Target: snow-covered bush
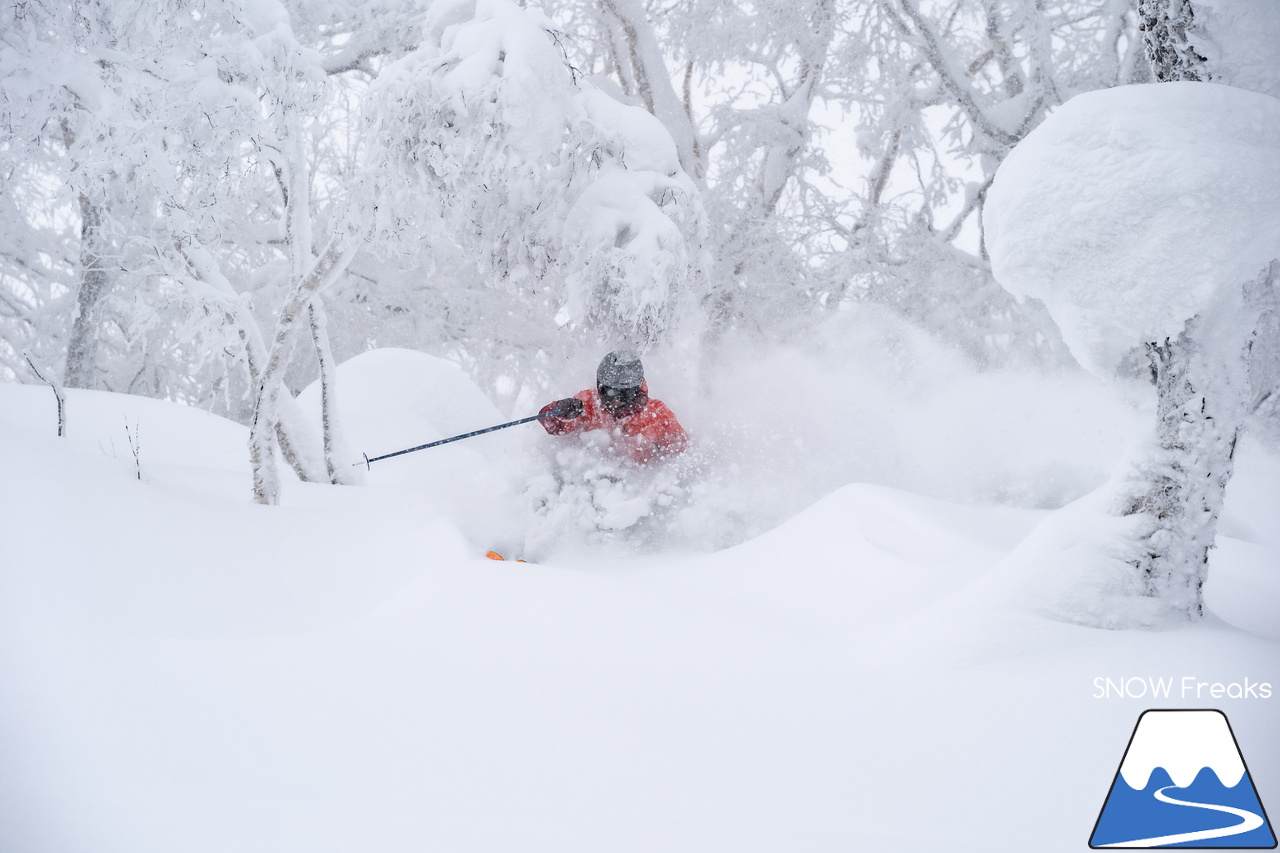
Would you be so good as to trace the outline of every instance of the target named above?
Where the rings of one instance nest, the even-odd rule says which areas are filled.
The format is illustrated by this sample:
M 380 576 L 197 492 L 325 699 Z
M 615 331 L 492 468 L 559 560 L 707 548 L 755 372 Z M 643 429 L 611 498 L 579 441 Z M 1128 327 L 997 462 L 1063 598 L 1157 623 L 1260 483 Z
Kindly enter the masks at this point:
M 386 70 L 372 91 L 369 110 L 379 191 L 374 239 L 394 253 L 412 254 L 418 234 L 442 215 L 451 233 L 498 287 L 526 294 L 530 308 L 561 315 L 561 322 L 593 331 L 601 338 L 651 345 L 672 326 L 702 276 L 706 224 L 696 186 L 681 169 L 670 134 L 645 110 L 616 102 L 574 74 L 559 49 L 550 20 L 505 0 L 453 0 L 433 6 L 422 47 Z
M 697 187 L 681 167 L 675 143 L 660 121 L 644 109 L 620 103 L 587 83 L 574 96 L 570 116 L 570 146 L 577 161 L 578 181 L 583 185 L 564 222 L 564 263 L 569 314 L 615 337 L 635 342 L 653 342 L 688 310 L 705 273 L 707 226 Z
M 1158 421 L 1153 449 L 1136 459 L 1115 511 L 1144 519 L 1129 560 L 1142 575 L 1144 595 L 1163 600 L 1171 614 L 1194 617 L 1202 611 L 1201 588 L 1247 395 L 1247 355 L 1265 293 L 1275 288 L 1275 268 L 1268 265 L 1280 256 L 1280 103 L 1266 95 L 1214 84 L 1182 82 L 1124 87 L 1077 96 L 1034 131 L 1002 163 L 988 197 L 985 222 L 994 275 L 1010 291 L 1043 299 L 1079 362 L 1099 376 L 1111 376 L 1136 347 L 1146 350 L 1157 387 Z

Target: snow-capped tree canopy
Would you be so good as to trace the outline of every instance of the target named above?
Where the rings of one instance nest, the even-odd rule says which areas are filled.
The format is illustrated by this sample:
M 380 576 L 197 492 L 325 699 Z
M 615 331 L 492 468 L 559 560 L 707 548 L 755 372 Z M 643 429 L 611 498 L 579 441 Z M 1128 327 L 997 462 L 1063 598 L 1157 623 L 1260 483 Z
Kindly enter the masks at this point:
M 377 346 L 403 346 L 451 359 L 511 411 L 548 392 L 557 374 L 597 360 L 603 340 L 679 347 L 683 362 L 703 370 L 732 348 L 784 346 L 826 337 L 814 328 L 842 325 L 851 313 L 895 317 L 981 367 L 1069 365 L 1059 332 L 1038 300 L 1019 303 L 993 280 L 980 217 L 997 164 L 1058 105 L 1081 92 L 1152 79 L 1137 6 L 1091 0 L 877 0 L 776 0 L 747 4 L 715 0 L 549 0 L 197 1 L 87 0 L 74 4 L 11 3 L 0 16 L 0 376 L 31 378 L 27 358 L 72 385 L 180 400 L 249 422 L 265 387 L 284 389 L 265 417 L 297 475 L 316 480 L 320 445 L 292 415 L 294 393 L 331 366 Z M 1246 0 L 1205 0 L 1189 28 L 1190 4 L 1163 4 L 1207 78 L 1268 92 L 1266 43 Z M 1250 380 L 1270 394 L 1280 360 Z M 339 246 L 352 221 L 369 229 Z M 308 274 L 324 258 L 325 276 Z
M 672 137 L 659 120 L 641 107 L 620 103 L 573 73 L 558 45 L 552 22 L 507 0 L 454 0 L 432 7 L 425 45 L 384 71 L 370 93 L 378 216 L 377 238 L 413 250 L 415 233 L 404 225 L 442 215 L 497 286 L 528 293 L 549 292 L 573 325 L 588 328 L 604 338 L 650 344 L 660 339 L 703 276 L 707 228 L 697 188 L 681 168 Z
M 699 191 L 680 163 L 674 139 L 660 121 L 641 107 L 621 103 L 587 83 L 574 96 L 570 117 L 572 145 L 583 176 L 576 182 L 581 188 L 563 224 L 562 257 L 570 316 L 617 338 L 644 344 L 655 340 L 679 319 L 689 320 L 710 260 L 706 244 L 708 229 Z
M 988 195 L 984 221 L 993 274 L 1012 293 L 1040 298 L 1048 307 L 1076 358 L 1094 373 L 1107 376 L 1134 346 L 1178 336 L 1187 320 L 1224 298 L 1232 298 L 1280 252 L 1280 100 L 1259 93 L 1207 83 L 1180 82 L 1122 87 L 1080 95 L 1062 106 L 1013 150 L 1001 165 Z
M 534 5 L 418 0 L 244 3 L 130 1 L 10 5 L 0 21 L 0 235 L 0 369 L 8 378 L 28 374 L 22 350 L 81 384 L 181 399 L 247 419 L 247 323 L 273 324 L 290 274 L 305 260 L 308 226 L 322 244 L 354 195 L 378 207 L 373 237 L 327 297 L 335 356 L 342 361 L 376 343 L 424 348 L 459 361 L 511 403 L 518 389 L 546 382 L 546 362 L 526 356 L 569 357 L 602 336 L 669 340 L 677 317 L 686 343 L 715 345 L 729 337 L 800 338 L 833 308 L 871 302 L 886 306 L 985 364 L 1062 362 L 1063 347 L 1039 305 L 1018 305 L 990 279 L 976 223 L 991 173 L 1004 153 L 1053 105 L 1077 92 L 1144 78 L 1134 11 L 1081 0 L 956 1 L 950 8 L 908 0 L 856 5 L 838 0 L 649 3 L 554 0 Z M 418 160 L 379 157 L 434 134 L 441 147 L 419 150 L 442 170 L 415 187 Z M 311 359 L 289 361 L 289 385 L 296 390 L 315 374 Z M 453 108 L 463 120 L 446 132 L 443 123 Z M 1232 66 L 1227 43 L 1215 68 Z

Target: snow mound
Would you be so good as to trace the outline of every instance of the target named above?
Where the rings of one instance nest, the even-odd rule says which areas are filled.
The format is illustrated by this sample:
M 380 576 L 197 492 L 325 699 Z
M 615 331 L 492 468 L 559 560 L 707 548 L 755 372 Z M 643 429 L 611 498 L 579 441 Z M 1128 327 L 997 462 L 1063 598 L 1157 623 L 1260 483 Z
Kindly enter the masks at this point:
M 1213 306 L 1280 255 L 1280 99 L 1216 84 L 1184 82 L 1120 87 L 1079 95 L 1062 106 L 1010 153 L 998 170 L 985 207 L 984 220 L 994 276 L 1012 293 L 1043 299 L 1076 358 L 1090 371 L 1106 377 L 1136 344 L 1177 336 L 1187 319 Z
M 367 489 L 308 485 L 280 507 L 250 505 L 243 428 L 169 402 L 69 392 L 72 437 L 57 439 L 48 388 L 0 386 L 0 679 L 5 697 L 0 742 L 0 850 L 156 853 L 553 850 L 774 851 L 943 850 L 991 837 L 991 801 L 1004 804 L 1006 837 L 1076 839 L 1096 812 L 1139 704 L 1091 697 L 1097 676 L 1188 674 L 1210 680 L 1273 679 L 1277 645 L 1212 621 L 1169 633 L 1092 631 L 990 606 L 991 593 L 959 598 L 1038 521 L 1061 513 L 956 505 L 866 483 L 838 488 L 766 535 L 716 554 L 582 555 L 572 562 L 490 562 L 445 514 L 459 508 L 459 478 L 424 478 L 412 488 L 386 485 L 376 464 Z M 74 442 L 115 429 L 119 411 L 138 406 L 145 438 L 222 442 L 242 460 L 233 495 L 221 497 L 224 472 L 178 464 L 137 482 L 129 465 Z M 342 394 L 374 422 L 401 417 L 386 397 L 427 397 L 458 379 L 446 364 L 412 353 L 381 350 L 344 364 Z M 1222 526 L 1262 549 L 1274 575 L 1280 461 L 1245 442 Z M 1229 712 L 1256 778 L 1277 778 L 1280 738 L 1271 701 L 1235 701 Z M 1272 618 L 1278 602 L 1248 585 L 1260 618 Z M 1049 790 L 1008 772 L 1029 762 Z M 525 434 L 549 449 L 557 445 L 531 424 Z M 956 778 L 984 797 L 955 797 Z M 1215 554 L 1211 585 L 1230 567 Z M 430 421 L 406 402 L 403 417 Z
M 1074 625 L 1114 630 L 1159 629 L 1185 623 L 1185 618 L 1160 600 L 1146 595 L 1141 576 L 1128 561 L 1132 542 L 1141 537 L 1150 523 L 1146 515 L 1118 516 L 1114 512 L 1116 484 L 1111 483 L 1049 515 L 971 590 L 971 594 L 1049 619 Z
M 81 451 L 104 454 L 134 466 L 130 434 L 139 449 L 139 464 L 202 468 L 248 472 L 248 443 L 246 427 L 197 408 L 139 396 L 75 389 L 66 389 L 66 443 Z M 55 395 L 47 386 L 0 383 L 0 423 L 11 425 L 22 433 L 56 436 L 58 419 Z
M 1147 535 L 1152 519 L 1141 514 L 1122 516 L 1114 512 L 1126 487 L 1123 472 L 1089 494 L 1049 514 L 965 593 L 972 598 L 1071 625 L 1117 630 L 1182 628 L 1187 624 L 1183 613 L 1148 595 L 1142 580 L 1132 565 L 1132 542 Z M 1213 617 L 1260 636 L 1280 639 L 1274 620 L 1275 608 L 1280 605 L 1280 563 L 1276 560 L 1280 538 L 1274 531 L 1275 500 L 1280 462 L 1257 441 L 1245 435 L 1236 452 L 1238 474 L 1229 487 L 1216 546 L 1209 551 L 1209 567 L 1204 589 L 1207 608 Z
M 372 456 L 494 425 L 502 420 L 501 413 L 457 365 L 431 355 L 404 349 L 387 348 L 369 351 L 344 362 L 338 369 L 338 407 L 346 433 Z M 298 395 L 299 406 L 313 423 L 318 423 L 321 409 L 320 384 L 317 380 Z
M 503 423 L 508 420 L 455 364 L 425 353 L 389 347 L 362 353 L 338 366 L 337 400 L 338 422 L 347 452 L 338 451 L 338 460 L 352 460 L 371 487 L 397 487 L 377 493 L 381 500 L 403 502 L 406 488 L 466 528 L 468 518 L 482 525 L 489 525 L 490 513 L 507 504 L 494 498 L 506 486 L 509 449 L 521 442 L 520 430 L 537 429 L 533 424 L 483 435 L 375 462 L 364 471 L 364 455 L 371 459 Z M 320 383 L 312 383 L 297 398 L 304 417 L 313 424 L 320 423 Z M 303 488 L 293 493 L 291 500 L 322 501 L 326 499 Z

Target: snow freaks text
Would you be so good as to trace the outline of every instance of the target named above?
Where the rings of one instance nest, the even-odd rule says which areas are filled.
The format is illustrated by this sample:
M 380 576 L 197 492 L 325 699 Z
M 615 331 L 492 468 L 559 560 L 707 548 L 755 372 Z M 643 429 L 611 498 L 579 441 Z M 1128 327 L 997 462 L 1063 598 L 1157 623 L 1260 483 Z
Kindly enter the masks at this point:
M 1228 682 L 1208 681 L 1190 675 L 1179 677 L 1098 677 L 1093 680 L 1093 699 L 1173 699 L 1188 700 L 1251 699 L 1271 699 L 1274 692 L 1271 682 L 1258 682 L 1246 677 L 1241 680 Z

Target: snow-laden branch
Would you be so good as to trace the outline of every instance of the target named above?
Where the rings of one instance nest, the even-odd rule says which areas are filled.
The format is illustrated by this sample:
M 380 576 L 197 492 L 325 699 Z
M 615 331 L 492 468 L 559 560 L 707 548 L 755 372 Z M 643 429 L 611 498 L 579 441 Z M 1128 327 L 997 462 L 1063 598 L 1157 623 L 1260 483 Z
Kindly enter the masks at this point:
M 707 228 L 698 188 L 681 163 L 679 147 L 662 121 L 641 107 L 620 103 L 588 81 L 575 79 L 547 22 L 505 0 L 481 0 L 444 6 L 426 28 L 433 38 L 418 51 L 387 69 L 369 101 L 377 172 L 396 177 L 382 183 L 374 233 L 383 246 L 402 246 L 406 254 L 418 251 L 417 230 L 440 216 L 498 290 L 526 294 L 529 300 L 553 298 L 567 323 L 611 341 L 646 346 L 658 340 L 680 315 L 703 276 Z
M 896 3 L 911 24 L 921 41 L 927 58 L 944 87 L 951 95 L 977 130 L 1004 147 L 1013 146 L 1018 140 L 1018 136 L 1002 127 L 992 120 L 980 106 L 966 81 L 966 76 L 956 63 L 950 50 L 945 47 L 941 38 L 920 12 L 914 0 L 884 0 L 891 13 L 896 16 L 897 11 L 891 4 Z
M 659 119 L 675 141 L 682 169 L 696 181 L 701 181 L 705 171 L 698 143 L 696 131 L 684 106 L 671 81 L 671 77 L 644 8 L 637 0 L 601 0 L 602 6 L 615 18 L 625 34 L 628 50 L 630 72 L 638 93 L 651 113 Z

